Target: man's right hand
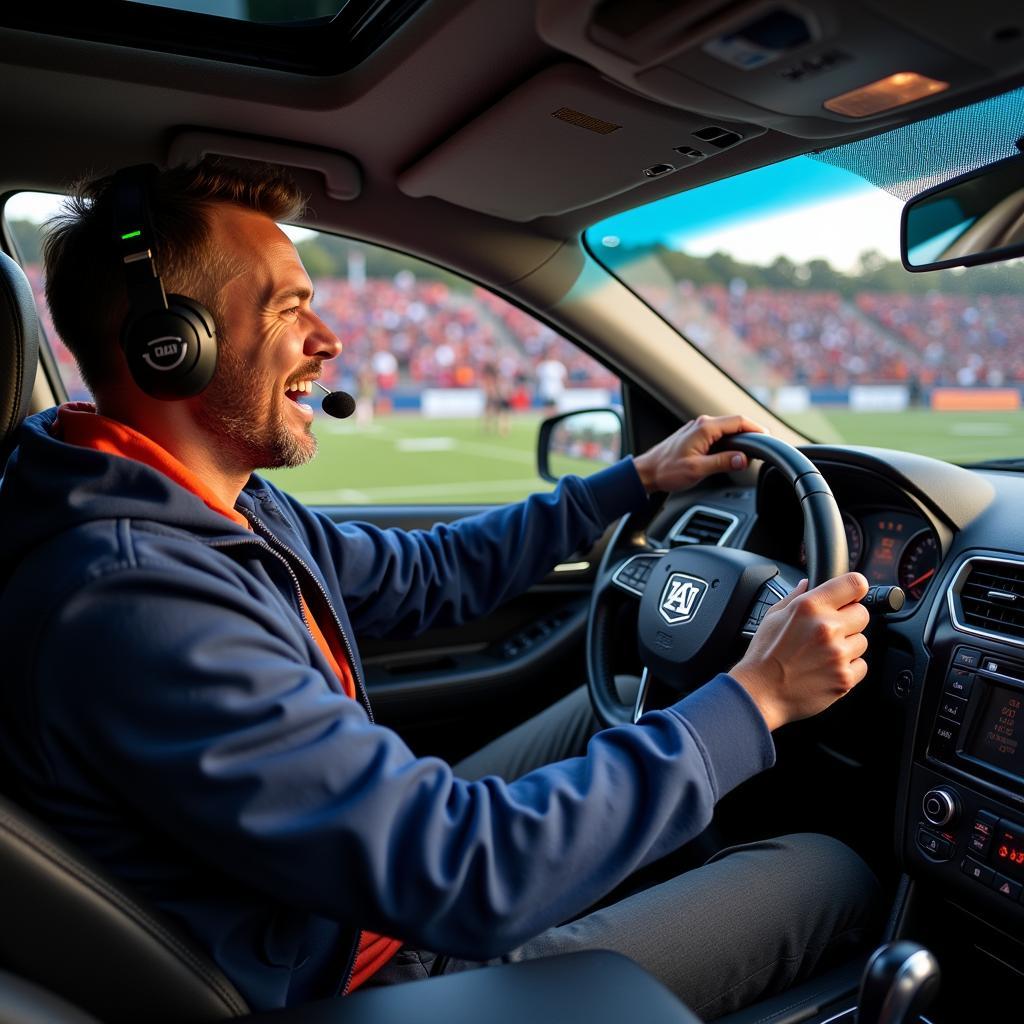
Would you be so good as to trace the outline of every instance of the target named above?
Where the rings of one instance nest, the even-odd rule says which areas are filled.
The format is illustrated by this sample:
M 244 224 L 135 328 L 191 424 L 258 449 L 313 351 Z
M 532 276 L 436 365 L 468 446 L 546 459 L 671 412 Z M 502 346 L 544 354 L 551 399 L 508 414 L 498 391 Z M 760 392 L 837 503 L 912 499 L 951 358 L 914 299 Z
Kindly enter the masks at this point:
M 864 678 L 868 668 L 862 656 L 868 647 L 863 631 L 869 623 L 869 611 L 858 602 L 867 594 L 868 582 L 862 574 L 854 572 L 839 576 L 809 591 L 806 580 L 767 612 L 746 653 L 730 674 L 745 688 L 759 708 L 770 730 L 786 723 L 815 715 L 843 696 Z

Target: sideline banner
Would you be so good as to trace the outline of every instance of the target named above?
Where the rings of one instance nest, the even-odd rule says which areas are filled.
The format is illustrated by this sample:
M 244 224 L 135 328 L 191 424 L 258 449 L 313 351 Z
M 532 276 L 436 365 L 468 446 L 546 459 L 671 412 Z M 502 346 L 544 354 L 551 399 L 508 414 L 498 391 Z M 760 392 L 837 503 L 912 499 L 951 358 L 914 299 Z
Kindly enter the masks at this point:
M 1021 408 L 1021 395 L 1019 390 L 1014 388 L 959 388 L 937 387 L 931 390 L 931 409 L 938 411 L 1012 411 Z
M 850 410 L 868 412 L 902 412 L 909 406 L 909 388 L 904 385 L 853 385 L 849 390 L 848 402 Z
M 427 388 L 422 391 L 420 398 L 420 407 L 422 415 L 429 418 L 463 418 L 480 417 L 484 410 L 485 400 L 483 390 L 476 388 Z

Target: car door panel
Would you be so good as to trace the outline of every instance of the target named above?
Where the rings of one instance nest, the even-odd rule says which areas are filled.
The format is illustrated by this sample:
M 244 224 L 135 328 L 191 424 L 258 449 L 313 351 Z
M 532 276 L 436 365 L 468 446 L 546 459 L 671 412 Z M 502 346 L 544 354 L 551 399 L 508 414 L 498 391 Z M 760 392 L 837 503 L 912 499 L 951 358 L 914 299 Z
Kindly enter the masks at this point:
M 534 586 L 482 618 L 459 627 L 433 629 L 410 639 L 358 637 L 369 695 L 377 716 L 414 741 L 418 733 L 429 737 L 432 748 L 441 734 L 437 729 L 457 717 L 480 726 L 486 721 L 485 733 L 509 727 L 514 721 L 548 704 L 584 681 L 583 645 L 590 589 L 607 537 L 602 537 L 590 551 L 577 553 Z M 324 512 L 335 522 L 364 521 L 382 528 L 428 529 L 440 522 L 449 523 L 484 510 L 487 506 L 353 506 L 325 508 Z

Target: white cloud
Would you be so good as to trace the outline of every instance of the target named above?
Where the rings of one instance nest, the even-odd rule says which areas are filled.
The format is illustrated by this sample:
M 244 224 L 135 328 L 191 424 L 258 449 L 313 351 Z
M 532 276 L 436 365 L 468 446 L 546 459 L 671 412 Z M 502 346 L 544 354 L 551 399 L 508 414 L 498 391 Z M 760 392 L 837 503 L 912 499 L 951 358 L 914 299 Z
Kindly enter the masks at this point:
M 899 199 L 882 191 L 870 190 L 838 200 L 830 200 L 701 235 L 679 235 L 670 241 L 671 246 L 690 255 L 705 257 L 717 251 L 726 252 L 740 262 L 767 266 L 782 254 L 797 264 L 818 258 L 825 259 L 837 270 L 851 270 L 862 252 L 873 249 L 896 261 L 900 259 L 899 220 L 903 204 Z

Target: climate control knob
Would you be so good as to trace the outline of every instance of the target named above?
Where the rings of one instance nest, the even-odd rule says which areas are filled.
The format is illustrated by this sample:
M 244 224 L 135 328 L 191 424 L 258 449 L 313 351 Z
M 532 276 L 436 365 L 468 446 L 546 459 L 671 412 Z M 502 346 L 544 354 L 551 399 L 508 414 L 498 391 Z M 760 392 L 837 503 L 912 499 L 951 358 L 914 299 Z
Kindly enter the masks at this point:
M 936 826 L 946 826 L 954 823 L 959 814 L 959 801 L 955 792 L 944 788 L 935 788 L 927 791 L 922 800 L 922 811 L 927 821 Z

